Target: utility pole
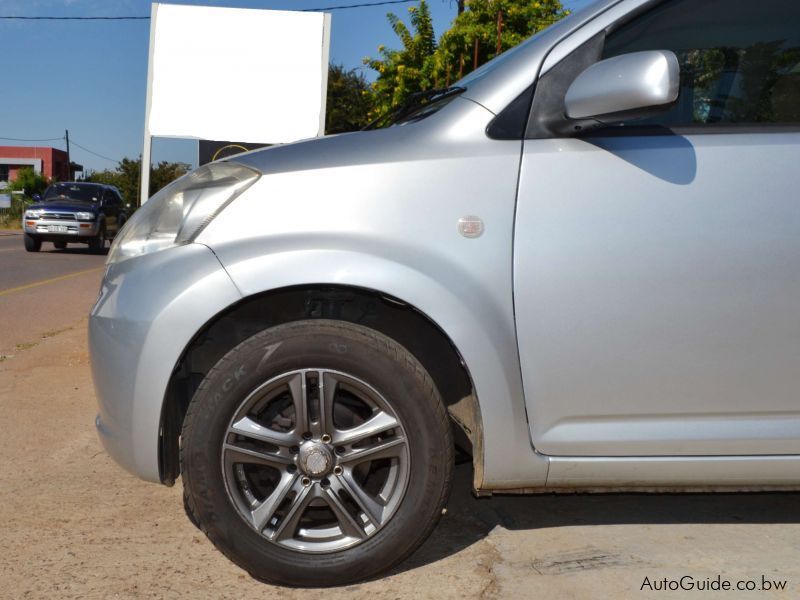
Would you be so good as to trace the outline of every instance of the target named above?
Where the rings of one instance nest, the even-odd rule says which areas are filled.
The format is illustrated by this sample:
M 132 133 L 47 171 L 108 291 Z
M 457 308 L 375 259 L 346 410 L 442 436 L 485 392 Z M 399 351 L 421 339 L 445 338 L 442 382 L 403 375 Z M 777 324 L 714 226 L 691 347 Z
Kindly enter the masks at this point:
M 70 151 L 69 137 L 69 133 L 68 128 L 65 132 L 66 147 L 67 161 L 67 180 L 71 180 L 72 178 L 71 164 Z

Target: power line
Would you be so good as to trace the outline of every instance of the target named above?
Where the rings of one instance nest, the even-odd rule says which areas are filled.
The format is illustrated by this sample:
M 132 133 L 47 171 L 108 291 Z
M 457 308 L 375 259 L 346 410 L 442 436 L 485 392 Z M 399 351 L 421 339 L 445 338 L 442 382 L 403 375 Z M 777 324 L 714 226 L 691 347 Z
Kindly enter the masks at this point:
M 110 21 L 133 20 L 149 20 L 150 16 L 14 16 L 2 15 L 0 20 L 24 20 L 37 21 L 41 20 L 54 21 Z
M 380 2 L 364 3 L 360 4 L 333 6 L 333 7 L 316 8 L 296 9 L 300 12 L 317 12 L 331 10 L 342 10 L 387 5 L 398 4 L 402 4 L 419 1 L 417 0 L 385 0 Z
M 30 16 L 0 15 L 0 20 L 52 21 L 140 21 L 149 20 L 151 16 Z M 412 3 L 419 0 L 383 0 L 378 2 L 368 2 L 355 4 L 326 7 L 295 9 L 299 12 L 320 12 L 332 10 L 343 10 Z
M 61 141 L 65 138 L 62 135 L 61 137 L 55 138 L 32 139 L 20 138 L 4 137 L 0 137 L 0 140 L 8 141 L 25 142 L 44 142 L 57 141 Z
M 120 162 L 120 161 L 111 158 L 95 152 L 85 147 L 78 143 L 72 138 L 71 144 L 95 156 L 106 160 L 116 164 Z

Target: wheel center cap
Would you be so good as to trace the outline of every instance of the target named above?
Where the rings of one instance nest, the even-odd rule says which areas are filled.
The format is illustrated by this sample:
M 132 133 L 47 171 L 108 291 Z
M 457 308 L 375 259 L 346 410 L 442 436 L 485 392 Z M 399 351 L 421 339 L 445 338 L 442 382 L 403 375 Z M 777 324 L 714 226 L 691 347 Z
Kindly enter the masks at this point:
M 300 468 L 309 475 L 317 477 L 326 473 L 330 470 L 333 461 L 331 453 L 324 445 L 315 443 L 304 444 L 300 449 L 299 456 Z

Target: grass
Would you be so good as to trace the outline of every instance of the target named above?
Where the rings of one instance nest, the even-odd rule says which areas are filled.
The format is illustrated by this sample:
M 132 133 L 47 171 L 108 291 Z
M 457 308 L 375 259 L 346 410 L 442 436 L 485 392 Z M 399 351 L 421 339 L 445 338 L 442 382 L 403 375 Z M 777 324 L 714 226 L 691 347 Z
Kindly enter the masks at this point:
M 8 218 L 0 216 L 0 229 L 9 229 L 22 230 L 22 225 L 20 219 L 15 217 L 8 217 Z

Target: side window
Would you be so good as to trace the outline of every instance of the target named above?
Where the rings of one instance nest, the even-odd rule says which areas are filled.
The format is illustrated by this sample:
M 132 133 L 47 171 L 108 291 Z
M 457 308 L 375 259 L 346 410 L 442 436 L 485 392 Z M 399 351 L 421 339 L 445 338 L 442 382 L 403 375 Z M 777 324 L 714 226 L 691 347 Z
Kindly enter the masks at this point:
M 800 124 L 800 0 L 669 0 L 607 35 L 602 58 L 646 50 L 673 50 L 681 63 L 681 91 L 677 105 L 668 112 L 645 121 L 634 121 L 631 125 L 687 126 L 777 124 Z
M 119 203 L 117 198 L 115 194 L 110 190 L 106 190 L 104 194 L 104 203 L 110 206 L 115 206 Z

